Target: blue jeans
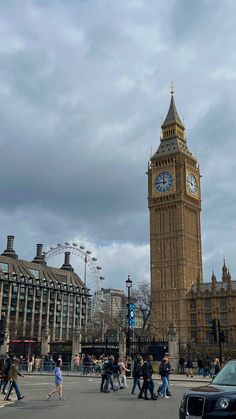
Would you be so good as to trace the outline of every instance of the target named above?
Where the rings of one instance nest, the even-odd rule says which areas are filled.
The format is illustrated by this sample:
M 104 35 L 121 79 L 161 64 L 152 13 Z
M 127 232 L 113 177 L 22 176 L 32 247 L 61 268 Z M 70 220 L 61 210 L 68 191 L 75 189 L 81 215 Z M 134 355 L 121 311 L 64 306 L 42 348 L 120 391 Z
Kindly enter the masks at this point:
M 140 391 L 141 389 L 141 387 L 140 378 L 133 378 L 133 385 L 132 389 L 131 394 L 134 394 L 134 392 L 136 388 L 137 385 Z
M 14 389 L 16 393 L 18 400 L 21 396 L 20 392 L 17 382 L 13 380 L 12 383 L 9 384 L 12 386 L 10 393 L 9 394 L 10 396 L 12 389 Z
M 164 396 L 168 395 L 167 394 L 168 386 L 168 376 L 162 376 L 162 384 L 160 390 L 161 394 Z

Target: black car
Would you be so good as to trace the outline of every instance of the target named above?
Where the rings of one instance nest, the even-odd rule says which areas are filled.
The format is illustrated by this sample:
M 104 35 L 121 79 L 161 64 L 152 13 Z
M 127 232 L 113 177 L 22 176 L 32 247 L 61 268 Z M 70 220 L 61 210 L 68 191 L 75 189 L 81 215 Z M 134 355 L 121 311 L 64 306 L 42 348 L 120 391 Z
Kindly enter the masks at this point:
M 232 360 L 227 363 L 212 381 L 209 385 L 193 388 L 184 393 L 179 411 L 179 419 L 213 419 L 232 418 L 236 419 L 236 360 Z

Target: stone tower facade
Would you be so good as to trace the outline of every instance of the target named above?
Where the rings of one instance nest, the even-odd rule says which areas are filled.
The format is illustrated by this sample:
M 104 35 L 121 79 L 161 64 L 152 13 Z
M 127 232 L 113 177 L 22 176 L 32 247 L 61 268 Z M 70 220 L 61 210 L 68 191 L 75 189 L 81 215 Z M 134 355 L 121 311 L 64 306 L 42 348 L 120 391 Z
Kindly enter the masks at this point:
M 187 296 L 193 284 L 202 282 L 202 262 L 200 216 L 201 206 L 200 183 L 200 176 L 199 167 L 196 159 L 189 150 L 187 145 L 184 126 L 178 115 L 174 99 L 174 93 L 172 88 L 170 106 L 166 118 L 161 127 L 162 133 L 159 147 L 151 159 L 148 171 L 148 202 L 150 213 L 150 249 L 152 302 L 151 319 L 152 333 L 159 339 L 167 339 L 168 328 L 173 321 L 178 330 L 180 341 L 184 343 L 190 339 L 188 302 Z

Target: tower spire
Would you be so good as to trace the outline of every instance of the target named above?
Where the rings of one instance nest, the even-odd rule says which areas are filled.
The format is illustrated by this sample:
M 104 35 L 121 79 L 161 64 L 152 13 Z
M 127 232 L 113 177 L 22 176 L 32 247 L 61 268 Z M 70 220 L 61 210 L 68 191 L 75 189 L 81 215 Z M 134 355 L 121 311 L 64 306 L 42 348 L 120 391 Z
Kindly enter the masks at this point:
M 178 114 L 174 98 L 174 85 L 172 81 L 171 83 L 170 90 L 171 96 L 171 100 L 168 112 L 166 117 L 161 127 L 162 129 L 163 134 L 163 138 L 164 140 L 169 138 L 176 137 L 176 136 L 185 141 L 185 137 L 184 134 L 185 128 Z

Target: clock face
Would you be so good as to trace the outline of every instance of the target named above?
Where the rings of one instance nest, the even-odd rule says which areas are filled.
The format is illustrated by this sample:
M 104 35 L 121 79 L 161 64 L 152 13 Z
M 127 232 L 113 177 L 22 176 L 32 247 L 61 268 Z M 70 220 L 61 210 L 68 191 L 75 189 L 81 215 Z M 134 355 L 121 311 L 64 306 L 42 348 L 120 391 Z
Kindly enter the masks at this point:
M 197 182 L 196 178 L 192 173 L 188 173 L 187 176 L 187 188 L 188 192 L 189 192 L 193 194 L 195 194 L 197 191 Z
M 155 180 L 155 187 L 158 192 L 166 192 L 170 189 L 173 182 L 173 177 L 171 173 L 167 172 L 162 172 L 160 173 L 159 173 Z

